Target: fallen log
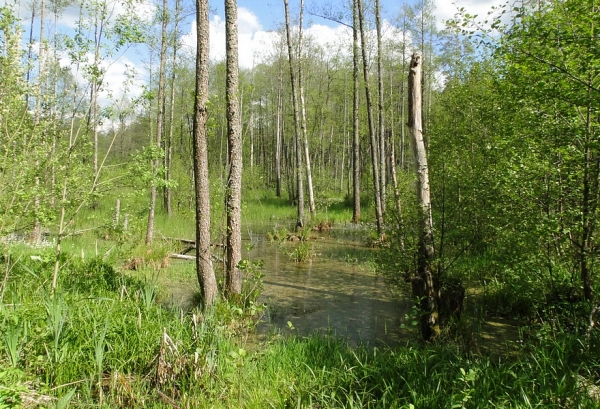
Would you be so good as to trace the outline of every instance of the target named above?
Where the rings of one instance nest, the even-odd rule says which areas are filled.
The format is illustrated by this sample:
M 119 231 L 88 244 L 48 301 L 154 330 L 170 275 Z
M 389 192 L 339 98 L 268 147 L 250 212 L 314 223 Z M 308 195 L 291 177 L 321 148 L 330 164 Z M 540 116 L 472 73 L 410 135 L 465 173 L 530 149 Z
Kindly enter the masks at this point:
M 195 244 L 196 244 L 195 240 L 192 239 L 178 238 L 167 237 L 163 236 L 163 240 L 170 241 L 178 241 L 182 243 L 183 244 L 187 244 L 192 246 L 192 248 L 195 248 Z M 221 243 L 211 243 L 211 247 L 223 247 L 225 246 Z
M 177 259 L 187 260 L 192 261 L 196 260 L 196 258 L 197 257 L 183 254 L 172 253 L 171 255 L 170 253 L 170 258 Z
M 163 236 L 163 240 L 174 241 L 178 241 L 185 244 L 190 244 L 195 246 L 195 240 L 182 238 L 178 238 L 166 237 Z
M 187 255 L 185 254 L 172 253 L 168 256 L 173 259 L 178 259 L 190 261 L 194 261 L 196 260 L 196 256 Z M 218 256 L 219 255 L 211 254 L 212 258 L 216 261 L 221 262 L 223 262 L 223 258 Z

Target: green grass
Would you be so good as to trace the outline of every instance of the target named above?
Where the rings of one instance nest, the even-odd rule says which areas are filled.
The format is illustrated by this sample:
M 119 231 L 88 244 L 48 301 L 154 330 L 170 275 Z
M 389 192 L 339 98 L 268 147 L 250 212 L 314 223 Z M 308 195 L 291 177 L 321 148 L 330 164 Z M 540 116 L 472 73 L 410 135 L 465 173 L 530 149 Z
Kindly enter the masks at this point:
M 167 255 L 180 245 L 160 236 L 193 238 L 193 213 L 183 209 L 170 219 L 158 212 L 156 221 L 157 239 L 150 248 L 142 244 L 146 225 L 144 203 L 122 203 L 122 214 L 129 212 L 129 230 L 112 227 L 113 197 L 79 214 L 70 230 L 79 233 L 64 239 L 57 293 L 49 293 L 56 249 L 31 249 L 23 245 L 1 248 L 0 267 L 2 274 L 0 309 L 0 407 L 43 407 L 170 408 L 174 407 L 223 408 L 457 408 L 600 407 L 600 336 L 595 329 L 588 340 L 584 331 L 557 330 L 549 325 L 533 326 L 525 343 L 512 348 L 517 351 L 506 357 L 475 353 L 451 340 L 439 345 L 409 344 L 388 349 L 350 348 L 344 341 L 331 336 L 285 337 L 274 335 L 261 345 L 253 341 L 252 331 L 263 307 L 254 303 L 260 287 L 260 276 L 250 263 L 245 270 L 254 279 L 247 282 L 249 295 L 241 306 L 220 301 L 213 310 L 203 313 L 196 308 L 197 286 L 194 268 L 190 263 L 173 263 L 166 269 Z M 243 206 L 244 223 L 269 223 L 269 230 L 295 223 L 295 207 L 265 190 L 249 190 Z M 308 225 L 326 221 L 340 224 L 350 219 L 352 209 L 340 200 L 330 199 L 318 205 L 318 214 Z M 349 263 L 372 261 L 374 250 L 362 248 L 348 252 L 347 248 L 323 257 L 346 258 Z M 169 285 L 189 283 L 188 303 L 178 303 L 169 298 Z M 310 250 L 310 240 L 288 246 L 300 256 Z M 222 219 L 214 222 L 214 240 L 222 234 Z M 135 260 L 135 270 L 122 268 Z M 222 216 L 216 208 L 215 220 Z
M 121 274 L 99 259 L 83 261 L 77 256 L 64 256 L 58 291 L 53 296 L 47 292 L 52 268 L 51 251 L 31 250 L 10 269 L 4 298 L 0 304 L 0 332 L 2 336 L 0 351 L 0 407 L 13 407 L 29 396 L 42 406 L 53 407 L 61 397 L 73 407 L 179 407 L 308 408 L 452 408 L 598 407 L 598 400 L 589 396 L 597 390 L 600 367 L 597 332 L 593 333 L 591 346 L 584 337 L 566 334 L 556 337 L 539 331 L 537 340 L 520 347 L 516 356 L 504 358 L 470 354 L 451 344 L 426 346 L 411 344 L 391 349 L 351 348 L 343 341 L 330 336 L 315 336 L 304 338 L 274 338 L 261 345 L 246 344 L 247 335 L 253 325 L 252 312 L 221 301 L 212 312 L 204 314 L 194 308 L 185 311 L 157 304 L 161 291 L 154 282 Z

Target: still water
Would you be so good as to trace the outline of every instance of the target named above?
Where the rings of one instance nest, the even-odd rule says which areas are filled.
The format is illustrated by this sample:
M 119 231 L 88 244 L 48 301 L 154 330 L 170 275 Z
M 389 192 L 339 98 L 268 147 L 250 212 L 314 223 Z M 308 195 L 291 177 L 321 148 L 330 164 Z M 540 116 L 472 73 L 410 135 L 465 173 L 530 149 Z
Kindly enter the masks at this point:
M 411 338 L 407 331 L 400 328 L 409 305 L 398 301 L 383 278 L 375 273 L 371 261 L 376 250 L 367 248 L 364 243 L 365 231 L 350 227 L 337 227 L 325 233 L 312 233 L 308 245 L 313 256 L 308 262 L 294 262 L 289 255 L 298 244 L 289 242 L 271 243 L 267 241 L 264 227 L 257 226 L 246 232 L 246 243 L 251 248 L 247 255 L 250 260 L 264 260 L 264 288 L 260 301 L 267 304 L 268 308 L 258 332 L 263 338 L 270 333 L 290 333 L 305 337 L 315 332 L 332 334 L 345 339 L 351 344 L 386 345 L 390 346 Z

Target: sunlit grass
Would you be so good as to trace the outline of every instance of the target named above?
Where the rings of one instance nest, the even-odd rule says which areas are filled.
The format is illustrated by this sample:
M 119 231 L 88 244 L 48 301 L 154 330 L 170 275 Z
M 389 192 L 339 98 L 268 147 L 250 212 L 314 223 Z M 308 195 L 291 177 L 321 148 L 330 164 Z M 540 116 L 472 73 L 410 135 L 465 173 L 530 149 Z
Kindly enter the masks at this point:
M 198 286 L 194 263 L 170 260 L 169 254 L 183 250 L 180 242 L 164 238 L 194 238 L 193 212 L 180 208 L 170 217 L 157 211 L 155 241 L 150 247 L 143 244 L 146 224 L 145 202 L 135 203 L 123 195 L 119 224 L 114 224 L 115 195 L 79 213 L 63 243 L 57 292 L 51 294 L 50 285 L 56 252 L 54 248 L 34 249 L 21 245 L 1 249 L 0 270 L 3 274 L 0 308 L 0 407 L 15 407 L 31 397 L 38 407 L 132 407 L 265 408 L 452 408 L 599 407 L 598 390 L 600 367 L 598 331 L 592 331 L 589 338 L 582 332 L 557 333 L 550 325 L 529 329 L 534 339 L 511 347 L 516 353 L 506 356 L 480 354 L 450 340 L 442 345 L 409 344 L 388 349 L 352 348 L 343 340 L 331 336 L 289 337 L 275 335 L 260 345 L 247 343 L 262 307 L 247 301 L 241 306 L 221 300 L 213 310 L 203 313 L 199 308 Z M 285 199 L 263 190 L 250 190 L 243 204 L 243 220 L 246 225 L 267 225 L 263 230 L 283 235 L 293 231 L 296 209 Z M 298 261 L 313 250 L 309 227 L 325 222 L 348 223 L 352 208 L 338 198 L 318 203 L 317 216 L 307 221 L 304 240 L 284 244 Z M 375 269 L 372 248 L 344 248 L 320 255 L 363 265 L 371 274 Z M 220 205 L 214 207 L 213 240 L 222 240 L 223 216 Z M 368 235 L 364 228 L 351 230 L 359 239 Z M 126 214 L 129 228 L 122 226 Z M 187 289 L 175 294 L 174 287 Z
M 387 349 L 351 348 L 344 341 L 331 336 L 277 337 L 257 346 L 246 345 L 247 333 L 253 325 L 253 313 L 222 301 L 211 312 L 203 313 L 193 306 L 185 311 L 161 300 L 161 279 L 193 279 L 193 268 L 182 268 L 177 275 L 147 265 L 140 270 L 124 274 L 98 259 L 82 261 L 78 255 L 64 255 L 57 293 L 51 295 L 48 290 L 52 267 L 52 251 L 33 249 L 21 257 L 19 262 L 10 268 L 3 300 L 0 300 L 0 330 L 3 335 L 0 350 L 0 401 L 16 405 L 24 394 L 35 396 L 43 407 L 44 399 L 63 397 L 74 407 L 171 407 L 175 402 L 178 406 L 227 408 L 292 407 L 350 408 L 433 407 L 528 407 L 532 405 L 548 407 L 599 407 L 593 394 L 600 361 L 596 347 L 598 332 L 592 334 L 591 345 L 574 335 L 552 336 L 551 332 L 540 332 L 538 341 L 518 347 L 515 356 L 505 357 L 469 354 L 453 344 L 425 346 L 414 344 Z

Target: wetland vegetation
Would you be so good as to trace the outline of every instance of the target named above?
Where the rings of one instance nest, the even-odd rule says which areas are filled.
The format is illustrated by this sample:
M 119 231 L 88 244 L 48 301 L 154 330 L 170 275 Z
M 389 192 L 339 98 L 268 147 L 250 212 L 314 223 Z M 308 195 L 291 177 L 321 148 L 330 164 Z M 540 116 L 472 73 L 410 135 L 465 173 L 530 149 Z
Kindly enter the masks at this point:
M 227 0 L 227 60 L 208 60 L 208 0 L 197 0 L 197 21 L 187 21 L 184 0 L 151 5 L 156 15 L 143 17 L 133 2 L 122 0 L 81 0 L 72 4 L 33 2 L 23 18 L 20 4 L 0 5 L 0 408 L 540 408 L 600 408 L 600 309 L 596 293 L 600 247 L 596 243 L 600 193 L 600 97 L 599 4 L 592 0 L 519 1 L 513 8 L 494 7 L 484 22 L 464 9 L 440 31 L 429 0 L 414 1 L 383 25 L 395 34 L 382 37 L 379 2 L 352 1 L 350 9 L 312 8 L 311 14 L 343 24 L 345 41 L 323 45 L 311 32 L 302 34 L 303 1 L 298 19 L 271 33 L 274 46 L 250 67 L 235 67 L 235 2 Z M 138 97 L 110 94 L 106 63 L 120 49 L 126 54 L 132 47 L 147 55 L 148 82 Z M 195 25 L 197 54 L 184 47 L 181 24 Z M 66 27 L 61 17 L 75 11 L 80 18 Z M 23 41 L 23 20 L 30 24 L 28 44 Z M 410 156 L 408 134 L 420 144 Z M 422 96 L 422 109 L 412 103 L 415 95 Z
M 245 236 L 249 259 L 264 259 L 264 265 L 247 262 L 244 300 L 241 305 L 222 299 L 209 311 L 201 311 L 193 262 L 168 259 L 179 243 L 160 241 L 150 248 L 114 250 L 105 256 L 115 243 L 90 231 L 67 242 L 59 284 L 53 297 L 48 291 L 54 259 L 54 248 L 5 247 L 3 262 L 6 274 L 2 295 L 2 380 L 0 404 L 6 407 L 67 407 L 299 407 L 527 407 L 534 402 L 545 407 L 596 407 L 599 391 L 591 381 L 599 368 L 596 340 L 571 305 L 554 305 L 540 317 L 524 316 L 509 321 L 517 311 L 501 310 L 481 288 L 470 288 L 462 318 L 437 344 L 421 344 L 415 322 L 417 311 L 400 293 L 389 291 L 389 282 L 375 272 L 381 250 L 366 247 L 368 229 L 354 227 L 344 233 L 343 216 L 332 215 L 334 226 L 325 239 L 311 232 L 315 258 L 298 264 L 290 259 L 289 248 L 299 243 L 280 244 L 267 241 L 264 224 Z M 156 229 L 165 236 L 185 236 L 188 226 L 171 222 Z M 277 224 L 294 223 L 294 210 L 282 201 L 266 213 L 288 210 L 289 215 Z M 257 212 L 262 205 L 249 202 L 247 208 Z M 368 283 L 351 282 L 349 275 Z M 134 268 L 130 263 L 132 257 L 139 259 Z

